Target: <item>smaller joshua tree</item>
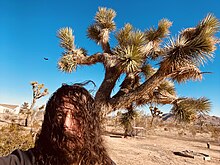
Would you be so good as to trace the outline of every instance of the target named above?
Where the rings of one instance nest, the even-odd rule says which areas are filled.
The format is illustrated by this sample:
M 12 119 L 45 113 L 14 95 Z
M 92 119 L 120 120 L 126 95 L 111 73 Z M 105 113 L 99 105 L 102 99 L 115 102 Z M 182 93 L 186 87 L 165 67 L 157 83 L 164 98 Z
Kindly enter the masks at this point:
M 138 115 L 139 114 L 135 111 L 133 106 L 129 106 L 131 107 L 127 108 L 127 112 L 121 114 L 120 116 L 120 120 L 119 120 L 121 125 L 124 127 L 124 137 L 127 137 L 128 135 L 132 135 L 133 130 L 132 123 L 134 120 Z
M 48 90 L 46 87 L 43 92 L 40 91 L 44 88 L 44 84 L 38 84 L 38 82 L 31 82 L 32 87 L 33 91 L 33 98 L 32 103 L 30 109 L 34 109 L 33 108 L 37 100 L 44 96 L 47 96 L 45 95 L 49 94 Z
M 36 103 L 37 100 L 45 96 L 49 93 L 47 88 L 44 89 L 44 84 L 39 84 L 39 83 L 35 81 L 30 83 L 32 85 L 33 95 L 32 103 L 29 109 L 28 103 L 25 102 L 22 106 L 21 111 L 20 109 L 20 113 L 26 113 L 25 126 L 27 127 L 28 125 L 32 125 L 32 124 L 37 113 L 37 111 L 33 111 L 33 108 Z M 41 106 L 39 109 L 39 110 L 44 108 L 44 106 Z M 30 119 L 30 124 L 28 124 L 28 122 Z
M 164 113 L 162 112 L 157 108 L 159 107 L 154 106 L 156 107 L 150 106 L 149 108 L 152 116 L 150 124 L 152 127 L 154 119 L 162 114 Z

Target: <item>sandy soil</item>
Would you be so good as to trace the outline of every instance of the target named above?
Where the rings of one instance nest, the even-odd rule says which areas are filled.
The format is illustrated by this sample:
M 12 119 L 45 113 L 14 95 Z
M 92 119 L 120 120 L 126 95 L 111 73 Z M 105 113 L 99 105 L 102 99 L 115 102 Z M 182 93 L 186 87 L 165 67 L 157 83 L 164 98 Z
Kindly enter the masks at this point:
M 210 134 L 201 134 L 197 133 L 194 137 L 191 132 L 184 132 L 180 137 L 179 134 L 180 130 L 176 128 L 169 128 L 166 130 L 163 128 L 158 128 L 156 129 L 148 130 L 143 136 L 124 138 L 112 137 L 111 138 L 109 134 L 104 136 L 104 140 L 108 151 L 111 157 L 116 163 L 118 165 L 220 165 L 220 138 L 215 140 L 211 138 Z M 210 156 L 211 160 L 203 160 L 203 157 L 195 156 L 195 158 L 188 158 L 176 155 L 172 152 L 186 151 L 184 150 L 189 150 L 194 152 L 206 154 Z M 209 150 L 207 147 L 207 142 L 211 143 L 211 147 Z M 0 121 L 0 126 L 5 123 Z M 119 132 L 122 133 L 121 129 Z M 107 130 L 109 131 L 113 129 Z
M 175 132 L 159 130 L 159 131 L 152 133 L 155 135 L 147 135 L 141 138 L 123 138 L 111 137 L 106 135 L 104 138 L 109 153 L 111 157 L 116 163 L 118 165 L 220 165 L 220 143 L 214 142 L 214 141 L 210 142 L 211 139 L 204 135 L 197 135 L 196 134 L 197 138 L 193 138 L 189 136 L 179 137 Z M 174 155 L 173 151 L 174 152 L 184 151 L 189 150 L 196 152 L 207 154 L 210 156 L 211 160 L 203 160 L 203 157 L 199 156 L 195 156 L 195 158 L 188 158 L 180 156 Z M 209 141 L 212 147 L 209 150 L 207 147 L 207 142 Z

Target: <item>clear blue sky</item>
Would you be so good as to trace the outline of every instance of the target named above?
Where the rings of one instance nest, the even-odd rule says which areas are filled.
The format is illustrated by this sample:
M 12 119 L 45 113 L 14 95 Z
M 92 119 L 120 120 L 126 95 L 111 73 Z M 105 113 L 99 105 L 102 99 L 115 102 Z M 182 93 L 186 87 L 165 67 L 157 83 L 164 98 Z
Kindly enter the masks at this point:
M 179 31 L 185 28 L 194 26 L 209 13 L 213 13 L 220 20 L 220 0 L 214 0 L 158 0 L 157 1 L 137 0 L 61 0 L 0 0 L 0 74 L 1 78 L 0 85 L 0 103 L 15 104 L 21 104 L 25 102 L 31 103 L 32 93 L 30 82 L 35 81 L 45 84 L 51 94 L 64 83 L 79 82 L 86 80 L 93 80 L 99 86 L 103 78 L 104 70 L 101 65 L 87 67 L 79 67 L 77 71 L 71 74 L 62 73 L 57 68 L 57 64 L 58 60 L 61 56 L 62 50 L 59 46 L 59 41 L 56 35 L 57 30 L 63 27 L 72 27 L 75 35 L 75 42 L 77 46 L 86 48 L 89 54 L 95 53 L 101 49 L 94 42 L 87 39 L 86 34 L 87 27 L 93 22 L 94 16 L 99 6 L 106 7 L 114 9 L 117 13 L 115 20 L 118 29 L 122 27 L 125 23 L 131 23 L 135 27 L 143 30 L 152 26 L 156 27 L 159 20 L 165 17 L 174 23 L 170 30 L 172 36 L 177 35 Z M 204 79 L 199 82 L 190 82 L 183 84 L 177 86 L 177 91 L 179 96 L 186 96 L 198 98 L 204 96 L 210 99 L 212 103 L 212 110 L 210 114 L 220 116 L 220 46 L 214 54 L 214 61 L 210 61 L 200 70 L 214 72 L 211 74 L 204 75 Z M 48 96 L 38 102 L 38 104 L 44 103 L 48 100 Z M 111 38 L 112 44 L 116 44 L 112 36 Z M 44 57 L 50 58 L 45 62 Z M 220 32 L 216 35 L 220 38 Z M 168 111 L 167 106 L 163 110 Z

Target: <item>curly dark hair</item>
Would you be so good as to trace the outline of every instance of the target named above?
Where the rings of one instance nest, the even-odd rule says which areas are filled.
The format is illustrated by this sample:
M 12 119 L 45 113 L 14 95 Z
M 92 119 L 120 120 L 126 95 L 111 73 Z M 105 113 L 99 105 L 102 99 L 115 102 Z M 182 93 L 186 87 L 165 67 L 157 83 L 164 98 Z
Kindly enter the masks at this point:
M 101 136 L 100 123 L 99 112 L 94 109 L 94 99 L 86 89 L 78 84 L 72 85 L 63 84 L 52 96 L 49 100 L 46 106 L 46 111 L 44 116 L 44 120 L 41 131 L 37 138 L 33 152 L 35 156 L 35 160 L 37 165 L 68 165 L 72 164 L 89 165 L 107 165 L 114 164 L 109 157 L 103 143 Z M 78 136 L 77 133 L 66 133 L 63 128 L 65 117 L 65 113 L 63 113 L 65 109 L 72 110 L 74 119 L 77 120 L 80 125 L 81 136 Z

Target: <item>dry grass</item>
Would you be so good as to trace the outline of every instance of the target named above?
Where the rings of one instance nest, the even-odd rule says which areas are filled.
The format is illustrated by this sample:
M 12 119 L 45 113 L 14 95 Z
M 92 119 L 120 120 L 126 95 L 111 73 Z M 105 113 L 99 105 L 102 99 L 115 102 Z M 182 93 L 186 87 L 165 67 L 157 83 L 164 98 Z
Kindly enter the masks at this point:
M 2 156 L 6 155 L 10 153 L 14 150 L 18 148 L 24 150 L 28 149 L 29 148 L 33 147 L 34 143 L 32 136 L 32 134 L 30 133 L 22 127 L 14 124 L 4 125 L 0 130 L 1 134 L 0 139 L 0 156 Z

